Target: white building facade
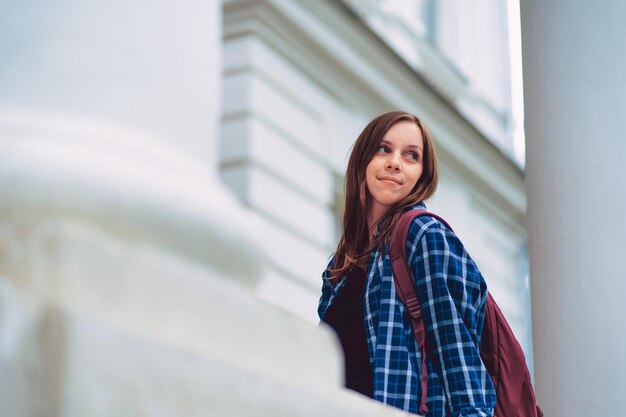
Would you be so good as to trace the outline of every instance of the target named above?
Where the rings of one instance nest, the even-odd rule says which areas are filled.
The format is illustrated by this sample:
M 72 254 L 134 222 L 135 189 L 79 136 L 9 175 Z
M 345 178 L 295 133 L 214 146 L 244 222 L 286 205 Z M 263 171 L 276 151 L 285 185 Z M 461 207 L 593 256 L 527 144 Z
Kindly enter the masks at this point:
M 231 0 L 224 2 L 224 38 L 223 111 L 220 140 L 220 177 L 245 205 L 260 215 L 265 228 L 263 240 L 269 255 L 269 266 L 256 295 L 311 322 L 317 322 L 316 307 L 320 292 L 321 274 L 338 241 L 341 207 L 343 203 L 343 180 L 350 147 L 369 119 L 387 110 L 402 109 L 422 117 L 432 130 L 438 145 L 441 179 L 439 190 L 428 206 L 449 220 L 478 264 L 532 362 L 530 330 L 530 292 L 526 265 L 525 196 L 522 168 L 523 160 L 515 154 L 508 33 L 507 7 L 502 1 L 481 2 L 481 7 L 465 2 L 407 1 L 259 1 Z

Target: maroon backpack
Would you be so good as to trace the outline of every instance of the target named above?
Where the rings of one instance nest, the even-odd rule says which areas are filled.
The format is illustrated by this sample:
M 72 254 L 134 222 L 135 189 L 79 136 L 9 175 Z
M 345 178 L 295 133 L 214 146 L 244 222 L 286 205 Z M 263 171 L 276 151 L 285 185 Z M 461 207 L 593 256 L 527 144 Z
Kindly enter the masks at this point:
M 498 417 L 543 417 L 543 413 L 536 401 L 523 351 L 501 311 L 492 296 L 488 293 L 481 341 L 480 356 L 494 384 L 497 402 L 494 415 Z M 406 244 L 409 227 L 416 217 L 426 215 L 436 218 L 444 224 L 448 229 L 453 230 L 446 221 L 434 214 L 421 210 L 411 210 L 402 216 L 390 246 L 390 256 L 396 289 L 399 297 L 406 307 L 411 319 L 413 329 L 422 357 L 422 374 L 421 379 L 422 395 L 419 412 L 425 414 L 429 411 L 426 405 L 427 381 L 425 331 L 421 308 L 416 292 L 416 286 L 408 265 L 406 255 Z

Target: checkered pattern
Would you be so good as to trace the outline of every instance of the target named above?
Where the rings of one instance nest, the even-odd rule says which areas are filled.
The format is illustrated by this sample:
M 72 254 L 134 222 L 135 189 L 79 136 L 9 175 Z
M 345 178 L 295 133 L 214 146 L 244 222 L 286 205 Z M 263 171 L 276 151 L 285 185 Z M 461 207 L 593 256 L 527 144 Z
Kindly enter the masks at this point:
M 482 330 L 487 291 L 484 279 L 456 235 L 431 216 L 420 216 L 414 220 L 409 230 L 407 241 L 407 260 L 417 284 L 418 294 L 423 309 L 428 344 L 432 353 L 427 359 L 429 377 L 427 403 L 429 408 L 428 417 L 492 416 L 496 401 L 493 384 L 479 356 L 480 337 Z M 374 380 L 374 399 L 409 412 L 417 413 L 421 396 L 420 376 L 422 359 L 405 308 L 397 296 L 387 247 L 386 252 L 373 251 L 370 257 L 364 302 L 364 315 L 366 334 Z M 326 311 L 345 284 L 345 277 L 334 283 L 327 281 L 327 269 L 323 275 L 323 285 L 318 312 L 322 321 Z M 426 210 L 422 203 L 412 208 Z

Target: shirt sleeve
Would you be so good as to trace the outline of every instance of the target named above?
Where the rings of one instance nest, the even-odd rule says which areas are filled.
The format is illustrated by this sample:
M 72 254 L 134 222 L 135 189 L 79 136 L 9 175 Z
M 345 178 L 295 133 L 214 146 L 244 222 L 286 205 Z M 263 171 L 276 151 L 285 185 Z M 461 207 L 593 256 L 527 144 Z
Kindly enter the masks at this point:
M 318 305 L 318 313 L 319 319 L 323 321 L 326 311 L 330 303 L 333 287 L 331 283 L 328 278 L 330 274 L 329 269 L 333 267 L 334 263 L 334 256 L 332 256 L 326 268 L 322 274 L 322 291 Z
M 456 235 L 439 222 L 428 216 L 423 216 L 415 219 L 410 228 L 407 240 L 407 260 L 417 284 L 417 294 L 422 307 L 426 332 L 427 354 L 441 380 L 446 398 L 452 417 L 466 416 L 492 416 L 495 406 L 495 389 L 480 357 L 480 344 L 487 293 L 486 283 L 475 264 Z

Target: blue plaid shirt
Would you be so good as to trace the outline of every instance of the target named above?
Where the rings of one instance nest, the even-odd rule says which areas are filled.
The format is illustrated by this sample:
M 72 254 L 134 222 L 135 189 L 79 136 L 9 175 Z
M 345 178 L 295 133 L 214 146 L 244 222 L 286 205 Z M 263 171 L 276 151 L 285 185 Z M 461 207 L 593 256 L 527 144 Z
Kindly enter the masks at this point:
M 487 293 L 486 284 L 480 272 L 456 235 L 437 220 L 429 216 L 420 216 L 414 220 L 409 230 L 407 241 L 407 259 L 418 288 L 418 296 L 422 305 L 428 342 L 433 353 L 427 357 L 428 376 L 427 417 L 492 416 L 496 401 L 494 386 L 480 358 L 479 351 Z M 419 403 L 422 394 L 420 381 L 422 358 L 410 324 L 405 314 L 405 308 L 396 294 L 387 244 L 387 253 L 371 252 L 364 298 L 364 312 L 365 328 L 373 377 L 374 399 L 409 412 L 418 413 Z M 328 281 L 328 267 L 323 276 L 323 283 L 318 312 L 321 319 L 345 283 L 345 278 L 332 282 Z M 412 208 L 425 210 L 425 206 L 421 203 Z

